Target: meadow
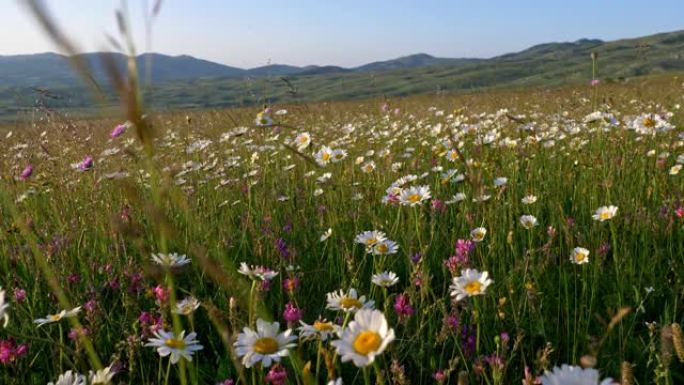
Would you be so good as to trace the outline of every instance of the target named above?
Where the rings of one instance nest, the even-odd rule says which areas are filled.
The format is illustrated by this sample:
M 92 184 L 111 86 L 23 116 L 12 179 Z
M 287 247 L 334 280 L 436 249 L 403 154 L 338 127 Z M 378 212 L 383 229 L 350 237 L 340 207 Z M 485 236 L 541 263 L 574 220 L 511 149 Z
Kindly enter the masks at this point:
M 681 107 L 684 84 L 677 76 L 665 75 L 616 84 L 605 84 L 343 102 L 147 114 L 133 123 L 119 117 L 73 119 L 56 111 L 37 110 L 33 117 L 0 128 L 2 187 L 0 191 L 0 318 L 7 320 L 0 330 L 0 384 L 327 384 L 597 384 L 608 377 L 622 384 L 683 384 L 684 338 L 679 324 L 684 316 L 684 204 L 682 200 L 684 149 Z

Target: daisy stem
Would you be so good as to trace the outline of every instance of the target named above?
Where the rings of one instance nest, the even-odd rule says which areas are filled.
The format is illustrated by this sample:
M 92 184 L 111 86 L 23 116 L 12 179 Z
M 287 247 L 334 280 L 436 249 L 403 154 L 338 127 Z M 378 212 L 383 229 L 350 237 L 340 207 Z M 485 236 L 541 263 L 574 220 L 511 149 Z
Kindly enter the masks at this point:
M 63 331 L 61 323 L 58 323 L 59 338 L 60 342 L 60 346 L 64 346 L 63 339 Z M 63 367 L 63 351 L 64 350 L 60 349 L 59 360 L 60 372 L 64 372 Z
M 480 325 L 481 317 L 480 306 L 479 301 L 475 298 L 473 298 L 473 302 L 475 310 L 474 315 L 475 313 L 476 321 L 476 354 L 479 355 L 480 353 L 480 343 L 481 329 Z
M 168 362 L 165 376 L 165 380 L 164 384 L 167 385 L 168 385 L 169 381 L 170 372 L 171 366 L 171 358 L 169 358 Z
M 316 365 L 315 376 L 316 381 L 318 381 L 319 376 L 320 362 L 322 346 L 322 339 L 319 339 L 317 351 Z
M 365 385 L 369 385 L 371 384 L 370 380 L 370 376 L 369 371 L 367 366 L 362 369 L 362 371 L 364 379 L 364 383 Z
M 419 211 L 418 213 L 419 208 L 414 208 L 415 225 L 416 235 L 419 245 L 419 252 L 423 253 L 422 239 L 420 234 L 419 217 Z
M 249 320 L 249 324 L 251 327 L 254 323 L 254 293 L 256 286 L 256 280 L 252 280 L 252 284 L 250 289 L 249 300 L 249 315 L 248 313 Z
M 380 369 L 379 361 L 376 359 L 373 364 L 374 370 L 375 368 L 376 379 L 376 383 L 382 385 L 385 383 L 381 368 Z

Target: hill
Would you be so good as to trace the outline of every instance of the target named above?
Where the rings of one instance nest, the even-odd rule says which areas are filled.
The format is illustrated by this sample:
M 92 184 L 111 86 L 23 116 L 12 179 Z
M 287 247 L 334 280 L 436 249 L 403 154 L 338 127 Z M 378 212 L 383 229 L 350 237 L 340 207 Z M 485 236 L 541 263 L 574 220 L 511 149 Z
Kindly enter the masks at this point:
M 183 56 L 173 57 L 151 53 L 153 86 L 146 88 L 146 96 L 153 107 L 170 109 L 252 105 L 266 103 L 354 99 L 378 96 L 399 96 L 419 93 L 446 92 L 505 87 L 550 86 L 587 81 L 591 79 L 591 52 L 597 52 L 601 77 L 605 80 L 619 80 L 638 76 L 684 70 L 684 30 L 636 38 L 606 42 L 593 39 L 583 39 L 573 42 L 547 43 L 534 46 L 522 51 L 485 59 L 448 59 L 419 54 L 386 61 L 371 63 L 354 68 L 344 68 L 333 66 L 315 66 L 299 67 L 283 65 L 272 65 L 246 70 Z M 6 115 L 12 115 L 19 109 L 32 106 L 35 98 L 31 87 L 47 87 L 62 98 L 49 101 L 53 107 L 87 108 L 94 105 L 65 62 L 64 58 L 54 54 L 0 57 L 0 110 Z M 97 55 L 88 54 L 87 60 L 93 65 L 95 77 L 104 81 L 104 72 L 96 65 Z M 137 59 L 142 66 L 149 57 L 142 56 Z M 125 58 L 119 54 L 118 59 L 123 67 Z

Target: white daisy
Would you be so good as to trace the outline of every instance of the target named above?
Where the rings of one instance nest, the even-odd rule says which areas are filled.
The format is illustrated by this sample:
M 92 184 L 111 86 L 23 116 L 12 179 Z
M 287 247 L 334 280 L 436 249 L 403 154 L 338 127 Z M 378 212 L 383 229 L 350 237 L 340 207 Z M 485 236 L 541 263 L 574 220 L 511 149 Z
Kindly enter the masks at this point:
M 398 279 L 397 275 L 393 272 L 386 271 L 381 273 L 375 274 L 372 277 L 372 283 L 382 287 L 390 287 L 394 285 L 399 282 L 399 277 Z
M 607 378 L 600 382 L 599 372 L 595 369 L 591 368 L 583 368 L 576 366 L 571 366 L 564 364 L 560 368 L 556 367 L 553 368 L 553 372 L 546 371 L 544 375 L 540 377 L 542 385 L 609 385 L 613 384 L 613 379 Z
M 385 233 L 377 230 L 373 230 L 371 231 L 365 231 L 359 234 L 355 238 L 355 242 L 362 244 L 367 247 L 372 247 L 377 243 L 386 240 L 386 236 Z
M 494 186 L 497 187 L 502 187 L 506 185 L 508 181 L 508 179 L 504 177 L 499 177 L 494 180 Z
M 53 383 L 54 382 L 50 382 L 46 385 L 87 385 L 87 378 L 83 375 L 69 370 L 59 376 L 57 381 Z
M 107 385 L 112 382 L 113 378 L 116 374 L 116 372 L 112 372 L 112 365 L 98 370 L 94 372 L 92 371 L 89 372 L 89 383 L 92 385 Z
M 358 297 L 356 289 L 350 288 L 348 294 L 341 290 L 335 292 L 327 293 L 327 303 L 326 308 L 332 310 L 341 310 L 345 312 L 354 312 L 360 309 L 373 309 L 374 305 L 374 301 L 370 300 L 367 301 L 365 296 Z
M 371 250 L 372 254 L 377 255 L 383 255 L 396 254 L 399 247 L 397 243 L 391 240 L 385 240 L 377 242 L 373 245 Z
M 310 145 L 311 141 L 311 135 L 307 132 L 303 132 L 296 136 L 295 140 L 294 138 L 294 143 L 298 150 L 301 151 L 305 149 Z
M 152 255 L 152 260 L 156 263 L 167 268 L 171 268 L 183 266 L 191 262 L 192 261 L 185 256 L 187 255 L 180 255 L 176 253 L 171 253 L 167 254 L 163 253 L 152 254 Z
M 584 264 L 589 262 L 589 258 L 588 257 L 590 253 L 586 248 L 579 247 L 575 247 L 577 248 L 574 248 L 572 254 L 570 258 L 571 262 L 577 264 Z
M 452 198 L 444 202 L 448 205 L 460 202 L 466 199 L 467 197 L 464 193 L 460 192 L 456 194 L 452 197 Z
M 480 242 L 485 238 L 487 231 L 484 227 L 479 227 L 474 229 L 470 232 L 471 238 L 474 242 Z
M 253 280 L 269 281 L 276 277 L 279 273 L 267 268 L 260 266 L 250 266 L 243 262 L 242 262 L 238 271 L 239 273 L 247 276 Z
M 4 319 L 4 327 L 7 327 L 9 320 L 8 308 L 10 307 L 9 303 L 6 302 L 6 300 L 5 295 L 6 295 L 5 291 L 0 289 L 0 319 Z
M 592 216 L 593 219 L 601 222 L 612 219 L 616 214 L 618 209 L 618 207 L 610 205 L 610 206 L 600 206 Z
M 477 269 L 466 269 L 461 271 L 461 276 L 453 278 L 453 282 L 450 287 L 451 291 L 451 296 L 456 298 L 456 302 L 468 297 L 485 294 L 487 288 L 493 281 L 488 278 L 488 272 L 484 272 L 480 273 Z
M 537 201 L 537 197 L 534 195 L 528 195 L 524 197 L 521 200 L 522 203 L 528 205 L 535 203 Z
M 172 332 L 168 332 L 162 329 L 154 332 L 155 338 L 149 338 L 145 346 L 152 347 L 156 347 L 160 357 L 171 355 L 170 360 L 171 364 L 176 364 L 182 356 L 188 361 L 192 361 L 192 356 L 195 351 L 203 350 L 203 347 L 196 338 L 197 334 L 192 332 L 185 336 L 185 331 L 183 331 L 177 336 Z
M 343 160 L 348 156 L 347 151 L 346 151 L 342 149 L 334 149 L 332 153 L 332 162 L 335 163 L 339 162 Z
M 325 242 L 332 234 L 332 230 L 333 229 L 329 228 L 321 235 L 319 241 L 321 242 Z
M 386 318 L 382 312 L 375 310 L 361 310 L 356 313 L 353 321 L 344 329 L 339 333 L 340 339 L 336 340 L 331 343 L 337 350 L 342 362 L 353 361 L 354 365 L 358 367 L 364 367 L 374 362 L 376 356 L 382 353 L 386 348 L 389 343 L 393 341 L 395 337 L 394 330 L 389 328 Z
M 399 200 L 402 205 L 413 206 L 422 204 L 422 202 L 431 198 L 431 194 L 429 186 L 413 186 L 406 189 L 402 190 L 399 196 Z
M 64 318 L 69 318 L 74 317 L 80 312 L 81 308 L 80 306 L 69 310 L 63 310 L 58 313 L 54 314 L 48 315 L 44 318 L 41 318 L 34 320 L 34 323 L 38 325 L 39 327 L 49 323 L 58 322 Z
M 538 223 L 537 218 L 531 215 L 522 215 L 519 220 L 521 225 L 526 229 L 531 229 L 536 226 L 538 225 Z
M 256 331 L 247 327 L 243 328 L 243 332 L 237 336 L 237 340 L 234 345 L 237 356 L 242 358 L 242 363 L 246 368 L 250 368 L 256 364 L 261 362 L 264 367 L 270 367 L 273 362 L 280 362 L 281 358 L 288 355 L 288 349 L 293 348 L 297 345 L 293 342 L 298 337 L 291 335 L 293 331 L 289 329 L 284 332 L 280 333 L 280 324 L 277 322 L 270 323 L 261 319 L 257 319 L 256 326 Z
M 361 166 L 361 170 L 365 173 L 369 173 L 373 172 L 376 168 L 376 166 L 375 162 L 371 160 L 365 163 Z
M 332 150 L 331 148 L 327 146 L 323 146 L 314 156 L 315 161 L 321 166 L 325 166 L 326 165 L 331 161 L 332 155 Z
M 176 303 L 175 313 L 188 316 L 200 307 L 201 302 L 196 298 L 192 296 L 185 298 L 181 301 Z
M 320 319 L 315 321 L 310 325 L 302 321 L 300 321 L 301 326 L 298 328 L 299 332 L 299 338 L 302 339 L 314 338 L 318 338 L 323 341 L 325 341 L 336 333 L 340 328 L 340 326 L 333 323 L 324 319 L 322 320 Z
M 263 111 L 258 113 L 255 119 L 255 125 L 260 127 L 269 126 L 273 124 L 273 121 L 269 114 L 265 111 Z

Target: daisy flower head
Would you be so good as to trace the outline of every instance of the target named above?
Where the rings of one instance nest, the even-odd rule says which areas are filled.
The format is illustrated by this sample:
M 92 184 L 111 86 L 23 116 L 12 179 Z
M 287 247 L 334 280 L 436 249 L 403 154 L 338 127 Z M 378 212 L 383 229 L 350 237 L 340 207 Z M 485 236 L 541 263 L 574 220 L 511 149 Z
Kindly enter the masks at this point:
M 319 241 L 322 242 L 323 242 L 327 241 L 332 234 L 332 229 L 330 228 L 328 228 L 320 237 Z
M 196 338 L 197 334 L 192 332 L 185 336 L 185 331 L 183 331 L 177 336 L 172 332 L 168 332 L 162 329 L 161 329 L 154 332 L 154 338 L 149 338 L 145 346 L 151 347 L 155 347 L 160 357 L 165 357 L 170 355 L 170 363 L 175 364 L 179 361 L 181 357 L 186 359 L 188 361 L 192 361 L 192 356 L 195 352 L 203 349 L 203 347 Z
M 256 115 L 255 121 L 255 125 L 260 127 L 264 127 L 269 126 L 273 124 L 273 120 L 267 110 L 263 110 Z
M 399 279 L 395 273 L 390 271 L 386 271 L 381 273 L 375 274 L 372 277 L 372 283 L 378 286 L 386 288 L 394 285 L 399 282 Z
M 488 278 L 488 272 L 480 272 L 475 269 L 466 269 L 461 271 L 461 276 L 453 278 L 453 282 L 450 287 L 451 291 L 451 296 L 455 298 L 457 302 L 467 297 L 482 295 L 486 292 L 487 287 L 493 283 L 493 280 Z
M 192 261 L 185 255 L 180 255 L 176 253 L 158 253 L 154 254 L 153 252 L 152 256 L 152 260 L 159 265 L 168 268 L 174 268 L 183 266 L 190 263 Z
M 612 219 L 617 213 L 618 207 L 610 205 L 611 206 L 602 206 L 598 208 L 592 216 L 593 219 L 602 222 Z
M 431 194 L 429 186 L 412 186 L 401 191 L 399 195 L 399 200 L 402 205 L 407 206 L 414 206 L 421 205 L 423 201 L 427 200 L 431 198 Z
M 397 243 L 391 240 L 383 240 L 376 243 L 372 246 L 371 251 L 373 255 L 383 255 L 396 254 L 399 247 Z
M 50 382 L 46 385 L 87 385 L 87 378 L 83 375 L 79 374 L 79 373 L 69 370 L 64 373 L 60 374 L 56 382 Z
M 535 203 L 537 201 L 537 197 L 534 195 L 528 195 L 524 197 L 521 200 L 522 203 L 528 205 Z
M 332 150 L 330 147 L 326 146 L 322 146 L 321 148 L 314 156 L 315 161 L 321 166 L 325 166 L 331 161 L 332 157 Z
M 4 319 L 4 326 L 5 328 L 8 324 L 9 320 L 8 308 L 10 307 L 9 303 L 6 302 L 6 292 L 0 288 L 0 319 Z
M 554 367 L 552 372 L 547 371 L 540 378 L 542 385 L 609 385 L 613 384 L 613 380 L 609 378 L 600 381 L 599 373 L 596 369 L 590 368 L 583 368 L 576 366 L 571 366 L 564 364 L 560 367 Z
M 301 326 L 298 328 L 299 332 L 299 339 L 319 338 L 321 341 L 325 341 L 331 337 L 340 330 L 340 326 L 333 323 L 324 319 L 317 319 L 313 324 L 309 325 L 302 321 L 299 321 Z
M 660 115 L 647 113 L 639 116 L 634 120 L 632 124 L 632 128 L 638 133 L 642 135 L 655 135 L 656 133 L 669 131 L 673 129 L 674 127 L 664 119 Z
M 452 196 L 453 197 L 446 201 L 444 202 L 448 205 L 449 205 L 463 201 L 468 197 L 463 193 L 461 192 L 458 193 Z
M 445 154 L 446 159 L 451 162 L 455 162 L 459 160 L 459 155 L 458 151 L 454 149 L 449 149 Z
M 178 314 L 187 316 L 191 314 L 198 309 L 201 303 L 197 298 L 191 296 L 185 298 L 181 301 L 176 303 L 176 307 L 175 312 Z
M 379 242 L 385 241 L 387 239 L 385 233 L 381 231 L 375 230 L 370 231 L 365 231 L 359 234 L 355 238 L 355 242 L 362 244 L 368 248 L 372 247 Z
M 107 385 L 112 383 L 113 378 L 116 374 L 116 372 L 112 370 L 112 365 L 98 370 L 94 372 L 92 371 L 89 372 L 89 384 L 94 385 Z
M 294 143 L 296 147 L 299 151 L 301 151 L 307 148 L 311 143 L 311 136 L 308 132 L 304 132 L 297 135 L 294 140 Z
M 261 266 L 249 266 L 246 262 L 241 262 L 239 270 L 238 268 L 238 273 L 248 276 L 251 280 L 270 281 L 276 277 L 279 273 L 272 270 L 268 268 Z
M 382 353 L 386 348 L 388 344 L 394 340 L 395 336 L 394 330 L 389 327 L 386 319 L 383 313 L 377 310 L 360 310 L 355 315 L 354 319 L 348 326 L 339 333 L 340 339 L 336 340 L 331 343 L 336 349 L 341 358 L 342 362 L 352 361 L 359 368 L 368 366 L 374 362 L 376 356 Z
M 335 163 L 339 162 L 347 158 L 348 154 L 346 150 L 342 149 L 334 149 L 332 152 L 332 162 Z
M 508 181 L 509 180 L 505 177 L 497 177 L 494 181 L 494 186 L 497 187 L 502 187 L 506 185 Z
M 589 262 L 589 258 L 588 257 L 590 253 L 586 248 L 579 247 L 575 247 L 572 252 L 570 259 L 572 263 L 577 264 L 584 264 Z
M 278 322 L 269 323 L 261 319 L 257 319 L 255 331 L 245 326 L 242 333 L 239 334 L 234 345 L 237 356 L 242 358 L 242 363 L 246 368 L 250 368 L 260 362 L 265 367 L 270 367 L 273 362 L 280 362 L 281 358 L 288 355 L 288 350 L 297 346 L 294 342 L 297 337 L 292 335 L 291 328 L 281 333 L 280 326 Z
M 81 305 L 70 310 L 63 310 L 58 313 L 48 315 L 44 318 L 39 318 L 34 321 L 39 327 L 49 323 L 58 322 L 64 318 L 69 318 L 74 317 L 81 311 Z
M 367 300 L 365 296 L 359 297 L 356 289 L 350 288 L 347 294 L 343 289 L 335 292 L 327 293 L 327 304 L 325 308 L 336 311 L 342 310 L 346 313 L 355 312 L 361 309 L 374 309 L 374 301 L 370 300 Z
M 376 169 L 376 165 L 375 162 L 371 160 L 366 162 L 361 166 L 361 170 L 365 173 L 371 173 Z
M 526 229 L 531 229 L 536 226 L 538 225 L 538 223 L 537 218 L 531 215 L 522 215 L 519 220 L 521 225 Z
M 471 238 L 474 242 L 479 242 L 483 241 L 486 235 L 487 231 L 484 227 L 479 227 L 474 229 L 470 232 Z

